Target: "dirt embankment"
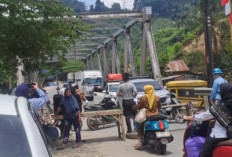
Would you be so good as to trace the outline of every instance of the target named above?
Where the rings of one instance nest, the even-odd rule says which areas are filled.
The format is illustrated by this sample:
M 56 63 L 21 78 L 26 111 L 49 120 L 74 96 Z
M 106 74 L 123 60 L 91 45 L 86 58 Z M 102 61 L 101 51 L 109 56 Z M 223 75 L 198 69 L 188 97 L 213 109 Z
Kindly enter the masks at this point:
M 206 53 L 205 52 L 205 36 L 204 32 L 203 32 L 199 34 L 196 38 L 189 42 L 185 44 L 184 45 L 182 49 L 185 53 L 198 52 Z M 220 48 L 219 40 L 220 40 L 218 33 L 219 35 L 219 33 L 217 29 L 215 27 L 211 35 L 212 44 L 212 48 L 214 52 L 218 52 L 218 51 Z
M 196 52 L 200 52 L 204 53 L 205 51 L 205 44 L 204 37 L 204 33 L 201 33 L 198 37 L 191 41 L 185 44 L 183 48 L 181 49 L 186 53 Z

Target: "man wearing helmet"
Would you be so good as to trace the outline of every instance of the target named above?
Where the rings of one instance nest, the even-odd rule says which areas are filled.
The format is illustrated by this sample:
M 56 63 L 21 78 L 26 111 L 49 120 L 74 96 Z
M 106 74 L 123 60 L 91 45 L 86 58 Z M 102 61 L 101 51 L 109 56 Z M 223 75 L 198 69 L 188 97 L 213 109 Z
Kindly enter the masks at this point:
M 212 72 L 214 80 L 212 90 L 210 96 L 211 105 L 214 102 L 216 102 L 220 100 L 221 98 L 220 93 L 219 95 L 220 91 L 220 85 L 224 83 L 228 83 L 226 79 L 222 78 L 222 76 L 221 76 L 223 72 L 222 71 L 220 68 L 214 68 Z

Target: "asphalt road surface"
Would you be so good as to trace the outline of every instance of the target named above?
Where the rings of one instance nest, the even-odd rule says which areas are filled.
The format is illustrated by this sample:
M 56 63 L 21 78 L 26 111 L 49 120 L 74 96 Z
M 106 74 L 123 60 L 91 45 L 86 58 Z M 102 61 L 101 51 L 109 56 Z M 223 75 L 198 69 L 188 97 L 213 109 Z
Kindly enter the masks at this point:
M 171 143 L 167 144 L 167 151 L 165 155 L 160 155 L 153 152 L 152 148 L 146 147 L 139 151 L 134 149 L 135 144 L 136 146 L 137 140 L 135 139 L 126 139 L 126 141 L 122 141 L 122 140 L 118 138 L 118 134 L 116 125 L 108 125 L 104 127 L 102 126 L 99 130 L 93 131 L 89 130 L 86 124 L 86 117 L 83 121 L 83 125 L 81 133 L 82 135 L 82 140 L 84 140 L 79 148 L 73 149 L 72 150 L 72 146 L 75 142 L 75 135 L 72 130 L 70 136 L 70 141 L 68 144 L 66 149 L 64 150 L 57 151 L 56 148 L 59 147 L 62 142 L 62 139 L 58 140 L 59 141 L 54 141 L 52 146 L 54 157 L 155 157 L 153 156 L 162 157 L 180 157 L 184 155 L 182 151 L 183 147 L 183 138 L 184 130 L 186 127 L 186 123 L 182 124 L 173 123 L 169 123 L 169 132 L 173 135 L 174 139 Z M 48 87 L 46 89 L 50 100 L 52 101 L 52 97 L 55 92 L 55 87 Z M 102 96 L 99 93 L 94 99 L 96 103 L 100 102 Z M 94 103 L 93 101 L 89 103 Z

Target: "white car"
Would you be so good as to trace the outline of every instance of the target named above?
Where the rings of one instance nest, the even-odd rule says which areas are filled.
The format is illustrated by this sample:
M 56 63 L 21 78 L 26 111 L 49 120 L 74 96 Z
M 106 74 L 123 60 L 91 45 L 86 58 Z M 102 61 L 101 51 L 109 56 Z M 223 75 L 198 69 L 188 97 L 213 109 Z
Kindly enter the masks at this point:
M 6 95 L 0 95 L 0 140 L 0 152 L 1 156 L 6 157 L 53 157 L 51 149 L 47 142 L 45 135 L 37 118 L 34 113 L 32 107 L 25 98 Z
M 107 83 L 105 88 L 105 92 L 111 96 L 116 97 L 117 90 L 119 85 L 120 85 L 120 82 L 111 82 Z
M 159 96 L 160 100 L 162 104 L 162 105 L 166 105 L 171 104 L 171 101 L 170 92 L 168 91 L 155 81 L 154 79 L 146 77 L 142 78 L 144 77 L 134 77 L 133 79 L 133 77 L 129 79 L 129 83 L 130 82 L 135 85 L 136 88 L 138 93 L 135 99 L 136 102 L 138 102 L 140 97 L 144 95 L 144 91 L 143 89 L 145 85 L 151 85 L 153 86 L 155 91 L 155 95 Z

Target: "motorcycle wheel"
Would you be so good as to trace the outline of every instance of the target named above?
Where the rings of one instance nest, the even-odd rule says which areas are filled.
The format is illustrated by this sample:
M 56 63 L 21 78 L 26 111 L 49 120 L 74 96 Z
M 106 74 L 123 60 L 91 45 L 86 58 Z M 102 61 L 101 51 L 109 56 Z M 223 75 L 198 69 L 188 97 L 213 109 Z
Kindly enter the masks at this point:
M 88 118 L 87 121 L 87 125 L 90 130 L 97 130 L 99 126 L 100 125 L 96 124 L 95 120 L 96 121 L 99 119 L 96 117 L 90 117 L 92 118 Z
M 155 148 L 156 152 L 162 155 L 164 155 L 166 153 L 166 149 L 167 145 L 165 144 L 163 144 L 159 141 L 155 146 Z
M 64 126 L 65 128 L 64 124 L 64 120 L 60 120 L 56 126 L 57 127 L 60 129 L 61 133 L 60 139 L 61 138 L 63 138 L 64 132 Z
M 178 123 L 184 123 L 185 121 L 183 118 L 184 115 L 186 115 L 186 111 L 183 109 L 177 109 L 179 108 L 172 110 L 171 113 L 170 112 L 172 118 Z

